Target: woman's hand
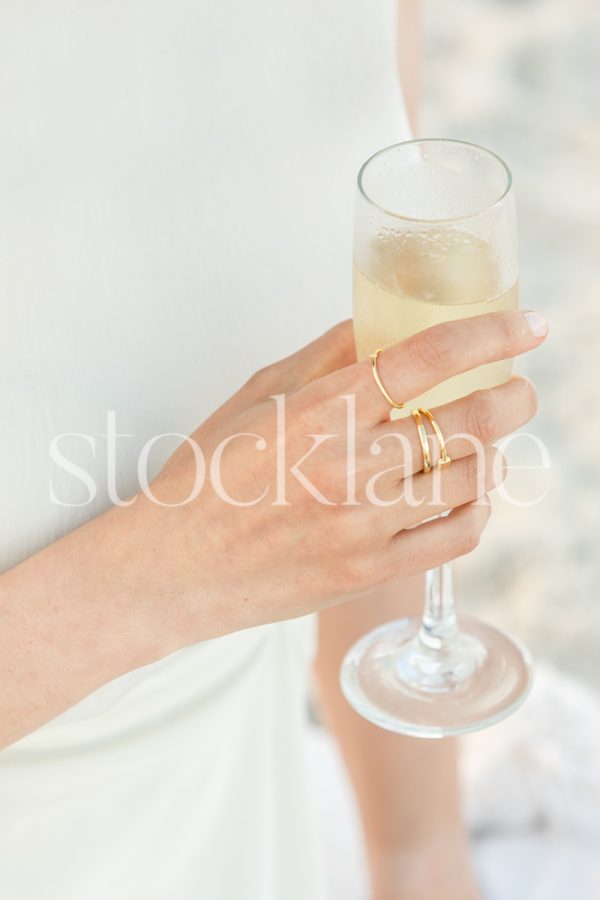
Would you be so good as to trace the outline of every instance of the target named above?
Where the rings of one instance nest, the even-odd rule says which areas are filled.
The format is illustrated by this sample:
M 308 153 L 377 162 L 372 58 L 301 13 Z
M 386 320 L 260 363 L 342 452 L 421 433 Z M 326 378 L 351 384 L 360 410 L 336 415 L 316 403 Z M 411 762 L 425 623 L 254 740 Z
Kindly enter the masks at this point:
M 488 504 L 477 500 L 505 477 L 491 443 L 525 423 L 534 413 L 537 399 L 529 381 L 518 377 L 497 388 L 478 392 L 434 411 L 454 462 L 439 471 L 439 479 L 422 473 L 422 454 L 413 418 L 389 421 L 390 408 L 374 382 L 370 360 L 355 362 L 351 323 L 345 321 L 299 352 L 260 371 L 192 435 L 207 468 L 205 481 L 196 499 L 185 502 L 197 485 L 198 455 L 187 442 L 175 452 L 151 487 L 153 499 L 141 494 L 126 512 L 137 552 L 128 555 L 128 578 L 132 592 L 141 592 L 162 615 L 167 602 L 176 644 L 185 644 L 257 624 L 301 615 L 358 595 L 388 581 L 441 564 L 475 548 L 489 515 Z M 408 401 L 451 376 L 491 361 L 514 356 L 541 344 L 544 335 L 532 333 L 527 315 L 512 310 L 434 326 L 381 353 L 377 364 L 389 394 Z M 355 411 L 355 482 L 348 487 L 348 416 L 351 403 Z M 472 440 L 451 437 L 460 433 L 472 436 L 488 449 L 476 454 Z M 451 514 L 435 521 L 424 521 L 447 509 Z M 285 394 L 285 434 L 281 418 L 283 398 Z
M 176 451 L 155 481 L 126 507 L 114 507 L 0 576 L 0 747 L 17 740 L 114 678 L 200 640 L 321 609 L 468 552 L 476 546 L 488 516 L 487 505 L 475 502 L 503 476 L 488 445 L 528 420 L 535 410 L 535 392 L 525 379 L 517 379 L 435 410 L 454 462 L 438 471 L 441 478 L 422 474 L 422 453 L 412 418 L 389 422 L 389 409 L 372 376 L 370 361 L 355 363 L 351 324 L 345 321 L 296 354 L 257 373 Z M 515 310 L 432 327 L 380 354 L 379 371 L 390 394 L 409 400 L 455 373 L 529 350 L 544 339 L 530 330 L 527 318 Z M 475 437 L 488 448 L 477 456 L 472 441 L 451 437 L 460 431 Z M 348 429 L 348 406 L 354 404 L 355 426 Z M 426 522 L 434 514 L 451 508 L 448 517 Z M 285 394 L 285 429 L 279 426 Z M 346 437 L 355 436 L 355 455 Z

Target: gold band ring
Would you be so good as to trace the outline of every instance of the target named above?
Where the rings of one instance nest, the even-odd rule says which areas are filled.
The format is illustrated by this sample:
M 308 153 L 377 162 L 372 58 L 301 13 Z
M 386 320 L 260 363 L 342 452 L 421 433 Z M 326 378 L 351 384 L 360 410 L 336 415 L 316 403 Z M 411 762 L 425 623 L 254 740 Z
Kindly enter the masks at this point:
M 370 355 L 372 366 L 372 370 L 375 381 L 381 393 L 392 408 L 398 409 L 402 409 L 405 404 L 396 402 L 390 395 L 385 388 L 380 377 L 377 366 L 377 360 L 382 348 L 379 348 Z
M 421 407 L 410 411 L 416 425 L 421 445 L 423 455 L 424 473 L 428 473 L 432 470 L 431 456 L 428 436 L 423 421 L 423 415 L 427 418 L 434 432 L 439 444 L 439 457 L 437 465 L 441 467 L 450 463 L 451 459 L 447 452 L 444 438 L 438 424 L 430 411 Z

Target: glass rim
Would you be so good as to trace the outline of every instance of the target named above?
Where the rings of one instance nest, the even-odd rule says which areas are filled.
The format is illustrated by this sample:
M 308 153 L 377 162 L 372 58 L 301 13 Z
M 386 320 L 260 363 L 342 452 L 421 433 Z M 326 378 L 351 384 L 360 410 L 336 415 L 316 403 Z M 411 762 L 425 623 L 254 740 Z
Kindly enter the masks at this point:
M 499 205 L 508 196 L 513 184 L 512 172 L 506 163 L 499 155 L 485 147 L 468 141 L 450 138 L 415 138 L 390 145 L 375 152 L 361 165 L 357 177 L 357 185 L 360 194 L 370 205 L 387 215 L 401 221 L 434 225 L 467 221 L 478 217 Z M 439 144 L 444 143 L 475 149 L 484 153 L 491 157 L 499 163 L 506 175 L 507 183 L 501 194 L 491 203 L 472 213 L 453 217 L 425 218 L 404 215 L 387 209 L 372 199 L 364 189 L 363 178 L 367 166 L 378 157 L 396 148 L 418 144 Z

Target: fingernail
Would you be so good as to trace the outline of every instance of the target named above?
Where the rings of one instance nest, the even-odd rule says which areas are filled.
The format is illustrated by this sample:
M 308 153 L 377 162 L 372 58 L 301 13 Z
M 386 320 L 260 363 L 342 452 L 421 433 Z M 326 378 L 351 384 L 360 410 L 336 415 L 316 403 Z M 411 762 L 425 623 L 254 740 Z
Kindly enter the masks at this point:
M 526 320 L 531 333 L 536 338 L 541 338 L 546 336 L 548 332 L 548 326 L 544 317 L 539 313 L 532 311 L 527 311 L 522 313 L 525 320 Z

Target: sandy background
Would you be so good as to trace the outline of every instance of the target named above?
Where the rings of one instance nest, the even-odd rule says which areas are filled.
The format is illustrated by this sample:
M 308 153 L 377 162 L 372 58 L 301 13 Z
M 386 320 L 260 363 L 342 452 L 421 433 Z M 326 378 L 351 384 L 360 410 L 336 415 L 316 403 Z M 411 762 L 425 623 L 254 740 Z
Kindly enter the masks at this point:
M 464 138 L 490 147 L 506 159 L 513 172 L 518 206 L 521 255 L 521 306 L 541 310 L 551 322 L 551 336 L 544 348 L 516 366 L 535 381 L 540 395 L 540 412 L 528 429 L 546 444 L 552 466 L 547 472 L 521 471 L 509 476 L 508 489 L 522 503 L 548 493 L 534 506 L 518 507 L 498 499 L 490 528 L 477 552 L 457 565 L 462 608 L 508 628 L 528 643 L 538 658 L 545 658 L 600 687 L 600 5 L 592 0 L 453 0 L 429 0 L 427 7 L 422 135 Z M 542 457 L 530 441 L 515 443 L 508 455 L 513 464 L 539 465 Z

